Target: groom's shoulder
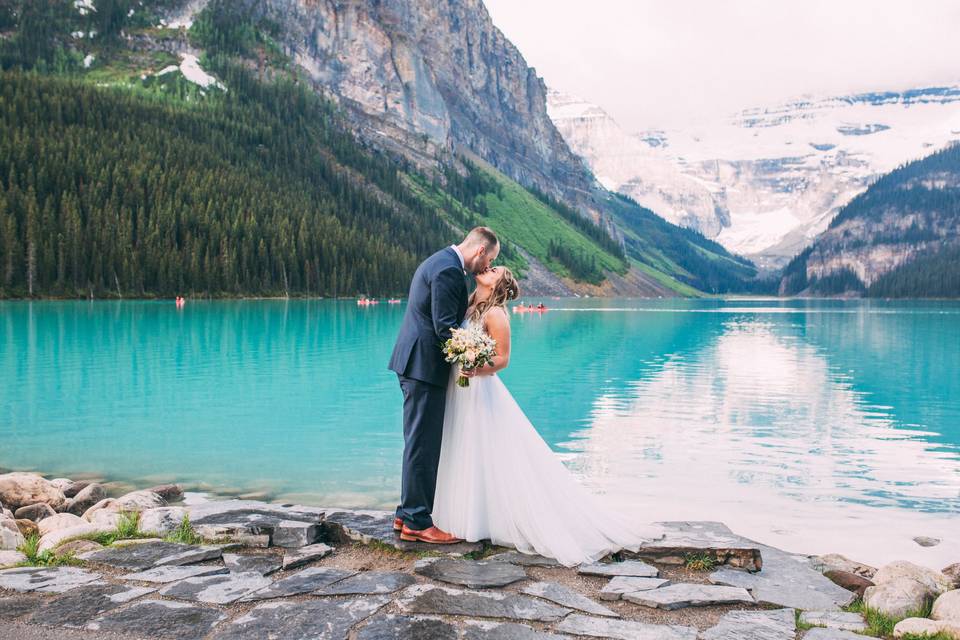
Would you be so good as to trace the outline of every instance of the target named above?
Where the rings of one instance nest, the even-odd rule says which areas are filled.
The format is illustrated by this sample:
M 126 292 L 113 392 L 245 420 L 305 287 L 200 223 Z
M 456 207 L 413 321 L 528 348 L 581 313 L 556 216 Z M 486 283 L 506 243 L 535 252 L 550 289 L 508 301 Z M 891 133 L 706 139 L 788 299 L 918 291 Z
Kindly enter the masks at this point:
M 436 252 L 430 256 L 421 263 L 421 267 L 429 268 L 433 270 L 443 269 L 451 265 L 459 267 L 459 262 L 451 249 L 447 247 Z

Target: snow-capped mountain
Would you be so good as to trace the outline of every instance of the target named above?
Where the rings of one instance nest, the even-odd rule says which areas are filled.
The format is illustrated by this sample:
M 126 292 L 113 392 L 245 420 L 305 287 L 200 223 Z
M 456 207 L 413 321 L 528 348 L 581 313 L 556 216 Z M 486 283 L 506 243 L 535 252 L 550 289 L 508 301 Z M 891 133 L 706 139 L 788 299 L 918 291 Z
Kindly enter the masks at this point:
M 779 266 L 802 249 L 826 227 L 837 211 L 877 177 L 904 163 L 929 154 L 960 138 L 960 85 L 820 98 L 804 98 L 773 107 L 748 109 L 732 116 L 678 130 L 627 133 L 600 107 L 553 90 L 548 96 L 549 114 L 573 151 L 582 157 L 605 187 L 625 193 L 670 221 L 693 228 L 766 266 Z

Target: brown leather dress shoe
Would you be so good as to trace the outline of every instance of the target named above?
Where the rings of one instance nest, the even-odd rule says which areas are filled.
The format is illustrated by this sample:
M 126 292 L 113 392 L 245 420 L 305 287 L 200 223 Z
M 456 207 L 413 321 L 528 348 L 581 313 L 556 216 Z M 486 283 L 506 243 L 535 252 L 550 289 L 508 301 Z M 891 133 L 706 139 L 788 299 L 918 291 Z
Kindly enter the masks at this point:
M 394 519 L 393 526 L 393 530 L 396 531 L 401 531 L 403 528 L 404 524 L 402 519 L 398 517 Z
M 452 544 L 464 541 L 434 526 L 421 530 L 413 530 L 404 524 L 401 531 L 400 539 L 406 541 L 416 541 L 434 544 Z

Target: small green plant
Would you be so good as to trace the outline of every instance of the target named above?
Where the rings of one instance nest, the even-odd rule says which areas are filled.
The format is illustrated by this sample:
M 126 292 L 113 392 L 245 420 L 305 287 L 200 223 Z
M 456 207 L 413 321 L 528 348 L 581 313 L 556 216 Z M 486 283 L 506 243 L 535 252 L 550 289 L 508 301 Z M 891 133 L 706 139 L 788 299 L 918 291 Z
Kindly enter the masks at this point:
M 932 601 L 927 599 L 924 604 L 919 610 L 909 611 L 906 615 L 899 617 L 893 617 L 865 605 L 862 599 L 857 599 L 845 608 L 846 611 L 860 613 L 864 616 L 864 619 L 869 629 L 863 633 L 870 636 L 879 637 L 892 637 L 893 630 L 897 623 L 904 619 L 913 617 L 928 618 L 932 608 Z M 914 636 L 914 638 L 923 638 L 927 640 L 940 640 L 940 634 L 932 636 Z M 911 635 L 903 637 L 909 639 Z
M 187 544 L 198 544 L 203 541 L 202 537 L 194 530 L 188 516 L 185 513 L 179 525 L 164 538 L 164 541 Z
M 129 512 L 122 511 L 119 515 L 116 526 L 117 539 L 125 539 L 141 537 L 139 527 L 140 513 L 135 511 Z
M 816 626 L 802 621 L 801 619 L 802 611 L 799 609 L 795 609 L 795 625 L 798 631 L 805 631 L 810 629 Z
M 36 533 L 26 537 L 24 542 L 17 549 L 26 556 L 26 561 L 19 564 L 19 566 L 44 567 L 67 565 L 83 565 L 82 561 L 74 557 L 73 553 L 58 555 L 49 549 L 39 550 L 40 538 Z
M 717 564 L 716 558 L 713 555 L 706 552 L 695 552 L 686 554 L 684 563 L 687 569 L 694 571 L 709 571 L 715 568 Z

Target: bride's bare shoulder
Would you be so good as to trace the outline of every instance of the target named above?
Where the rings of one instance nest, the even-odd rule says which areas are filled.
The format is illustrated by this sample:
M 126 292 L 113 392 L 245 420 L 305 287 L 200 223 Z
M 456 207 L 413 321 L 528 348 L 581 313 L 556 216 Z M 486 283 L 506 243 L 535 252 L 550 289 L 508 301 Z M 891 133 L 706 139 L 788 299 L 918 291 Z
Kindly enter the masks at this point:
M 509 317 L 506 309 L 500 305 L 489 309 L 485 314 L 485 320 L 489 323 L 494 323 L 502 325 L 505 325 L 509 323 Z

